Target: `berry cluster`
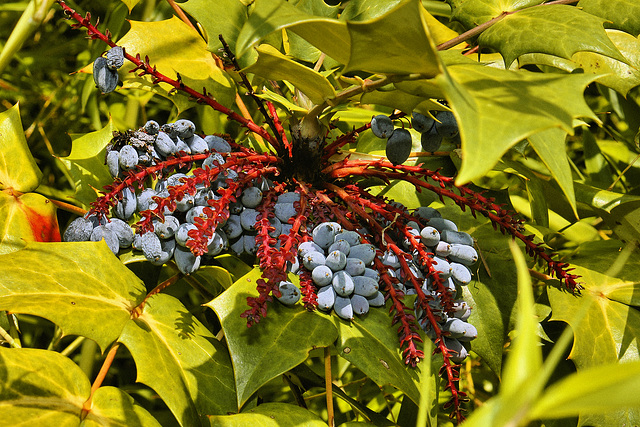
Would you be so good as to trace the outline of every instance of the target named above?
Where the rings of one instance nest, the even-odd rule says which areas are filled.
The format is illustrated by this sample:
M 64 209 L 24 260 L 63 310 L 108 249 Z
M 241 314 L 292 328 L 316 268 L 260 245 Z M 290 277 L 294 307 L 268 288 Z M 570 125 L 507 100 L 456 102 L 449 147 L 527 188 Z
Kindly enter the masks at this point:
M 64 241 L 98 241 L 103 239 L 116 256 L 122 248 L 132 247 L 143 252 L 144 256 L 155 265 L 163 265 L 173 258 L 182 273 L 189 274 L 197 270 L 201 262 L 201 256 L 191 252 L 189 242 L 194 240 L 189 233 L 198 233 L 196 224 L 198 220 L 207 217 L 205 211 L 210 205 L 208 201 L 220 199 L 217 189 L 227 187 L 227 180 L 236 181 L 239 175 L 232 169 L 228 169 L 211 182 L 195 182 L 196 175 L 177 172 L 167 177 L 158 179 L 153 187 L 142 188 L 137 192 L 131 187 L 124 187 L 119 193 L 119 199 L 114 206 L 111 217 L 92 212 L 71 222 L 63 236 Z M 195 126 L 190 120 L 179 120 L 174 123 L 161 125 L 154 121 L 147 122 L 141 129 L 116 135 L 107 150 L 106 162 L 112 176 L 117 179 L 123 179 L 138 169 L 162 163 L 173 155 L 203 154 L 202 168 L 213 169 L 225 163 L 223 155 L 231 152 L 231 145 L 220 136 L 208 135 L 203 138 L 195 134 Z M 229 246 L 229 238 L 221 227 L 208 237 L 206 252 L 207 256 L 215 256 Z M 139 228 L 140 232 L 134 235 L 132 228 L 128 223 L 137 212 L 152 224 Z M 167 203 L 173 193 L 187 182 L 194 186 L 193 194 L 186 192 L 174 203 Z
M 414 129 L 421 133 L 421 143 L 424 150 L 428 152 L 436 152 L 444 139 L 454 139 L 459 133 L 457 122 L 453 114 L 449 111 L 437 111 L 432 118 L 413 111 L 411 122 Z M 390 162 L 395 165 L 404 163 L 410 155 L 412 146 L 412 139 L 411 134 L 408 130 L 401 128 L 395 128 L 392 119 L 385 115 L 377 115 L 371 119 L 371 130 L 377 138 L 387 139 L 386 151 L 386 155 Z
M 358 232 L 354 231 L 343 230 L 341 225 L 335 222 L 323 222 L 315 227 L 312 232 L 313 239 L 299 244 L 298 252 L 304 268 L 309 271 L 314 284 L 318 287 L 317 296 L 318 309 L 327 310 L 334 309 L 338 316 L 346 320 L 352 320 L 354 314 L 365 315 L 368 311 L 370 306 L 379 307 L 384 306 L 385 302 L 384 296 L 379 290 L 380 274 L 373 268 L 373 262 L 376 255 L 376 248 L 370 244 L 363 244 L 361 236 Z

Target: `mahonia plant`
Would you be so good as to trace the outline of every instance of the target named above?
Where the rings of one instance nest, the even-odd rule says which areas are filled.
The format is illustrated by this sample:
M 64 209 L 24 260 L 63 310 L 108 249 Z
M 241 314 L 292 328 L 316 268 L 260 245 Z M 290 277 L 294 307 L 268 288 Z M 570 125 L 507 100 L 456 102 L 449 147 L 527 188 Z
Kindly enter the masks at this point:
M 368 182 L 405 182 L 419 192 L 430 192 L 442 201 L 449 200 L 463 210 L 488 218 L 495 229 L 521 241 L 529 255 L 547 265 L 549 273 L 562 281 L 571 293 L 582 289 L 570 268 L 524 230 L 523 221 L 504 205 L 484 193 L 456 183 L 456 179 L 420 165 L 404 164 L 412 154 L 412 136 L 407 127 L 419 133 L 425 156 L 438 150 L 444 140 L 457 147 L 466 136 L 459 133 L 454 100 L 432 99 L 431 108 L 374 116 L 368 124 L 336 136 L 328 131 L 332 124 L 318 117 L 330 117 L 331 108 L 358 95 L 396 82 L 414 80 L 418 77 L 396 71 L 382 77 L 344 78 L 359 82 L 333 101 L 310 108 L 304 116 L 281 119 L 273 102 L 262 100 L 223 38 L 219 64 L 237 77 L 238 82 L 256 101 L 269 130 L 216 101 L 216 94 L 188 86 L 179 75 L 171 76 L 159 72 L 149 56 L 133 55 L 92 24 L 89 13 L 84 18 L 60 0 L 59 4 L 77 28 L 84 28 L 91 39 L 99 39 L 110 47 L 106 55 L 95 60 L 93 68 L 95 85 L 105 94 L 117 88 L 118 71 L 125 59 L 135 66 L 130 72 L 151 78 L 153 85 L 162 83 L 227 116 L 269 144 L 262 152 L 224 135 L 202 135 L 189 119 L 163 125 L 151 120 L 138 129 L 115 133 L 105 161 L 114 179 L 85 215 L 72 222 L 65 234 L 65 241 L 104 240 L 116 254 L 128 245 L 142 252 L 149 261 L 159 266 L 173 259 L 183 274 L 192 274 L 211 257 L 225 250 L 256 259 L 263 273 L 256 285 L 258 296 L 247 298 L 248 309 L 242 314 L 249 327 L 259 327 L 275 297 L 288 306 L 301 300 L 307 310 L 333 310 L 347 322 L 374 307 L 389 307 L 405 364 L 413 368 L 425 357 L 420 330 L 425 332 L 443 358 L 441 373 L 451 393 L 451 416 L 461 423 L 466 394 L 459 387 L 459 365 L 468 353 L 468 343 L 478 332 L 467 321 L 470 305 L 458 297 L 460 288 L 471 282 L 471 267 L 479 260 L 473 238 L 432 208 L 424 207 L 413 210 L 369 190 Z M 366 131 L 386 140 L 386 156 L 373 159 L 350 154 L 349 148 Z M 290 280 L 292 274 L 299 275 L 299 290 Z M 415 295 L 415 302 L 407 306 L 406 295 Z

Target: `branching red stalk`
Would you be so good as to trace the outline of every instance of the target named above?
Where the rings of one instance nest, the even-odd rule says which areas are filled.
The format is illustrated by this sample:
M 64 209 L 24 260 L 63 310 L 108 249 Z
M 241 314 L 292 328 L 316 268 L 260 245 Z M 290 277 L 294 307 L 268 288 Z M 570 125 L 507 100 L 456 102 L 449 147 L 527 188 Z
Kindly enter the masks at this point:
M 153 84 L 165 83 L 171 86 L 175 89 L 186 93 L 190 96 L 197 100 L 198 103 L 205 103 L 251 131 L 261 136 L 276 149 L 278 143 L 276 139 L 263 128 L 259 126 L 255 123 L 243 117 L 232 110 L 219 103 L 203 88 L 203 92 L 201 93 L 183 84 L 180 80 L 179 75 L 176 79 L 172 79 L 157 71 L 156 67 L 151 65 L 147 56 L 142 60 L 139 53 L 135 57 L 125 51 L 124 56 L 136 66 L 131 72 L 139 71 L 138 76 L 150 75 L 153 76 Z M 84 18 L 68 6 L 62 0 L 58 0 L 58 2 L 66 14 L 78 23 L 71 26 L 76 28 L 85 27 L 88 35 L 92 39 L 98 39 L 112 47 L 118 46 L 111 39 L 108 29 L 104 34 L 91 23 L 91 16 L 88 12 Z

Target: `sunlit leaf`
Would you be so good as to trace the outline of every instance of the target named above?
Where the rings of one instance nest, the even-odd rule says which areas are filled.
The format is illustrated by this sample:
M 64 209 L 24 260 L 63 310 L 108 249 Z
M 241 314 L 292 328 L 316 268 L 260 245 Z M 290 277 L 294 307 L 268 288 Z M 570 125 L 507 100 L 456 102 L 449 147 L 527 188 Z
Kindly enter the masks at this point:
M 138 4 L 140 0 L 121 0 L 127 7 L 129 11 L 130 13 L 134 7 Z
M 627 33 L 615 30 L 606 30 L 609 38 L 626 59 L 627 63 L 597 53 L 582 51 L 574 54 L 570 59 L 544 54 L 526 54 L 521 56 L 518 61 L 520 66 L 531 64 L 552 66 L 567 72 L 582 71 L 588 73 L 598 74 L 596 81 L 617 91 L 626 97 L 630 90 L 640 84 L 640 41 L 635 37 Z
M 572 375 L 551 386 L 537 402 L 532 410 L 531 418 L 561 418 L 580 415 L 591 414 L 599 415 L 619 409 L 626 410 L 633 408 L 640 409 L 640 362 L 595 366 Z
M 235 88 L 230 77 L 217 66 L 206 44 L 196 32 L 178 18 L 174 17 L 168 20 L 153 22 L 144 22 L 130 21 L 131 30 L 117 43 L 125 48 L 126 52 L 134 56 L 139 53 L 142 58 L 149 56 L 151 65 L 156 67 L 158 71 L 172 79 L 177 79 L 177 72 L 185 84 L 200 91 L 204 88 L 215 97 L 218 102 L 224 105 L 232 105 L 235 97 Z M 170 94 L 172 87 L 166 84 L 153 85 L 149 76 L 140 77 L 128 72 L 133 69 L 133 64 L 127 61 L 119 72 L 125 88 L 141 88 L 168 98 L 175 104 L 179 112 L 196 105 L 186 94 L 179 92 Z M 171 42 L 166 41 L 166 34 L 171 34 Z
M 549 171 L 559 185 L 577 216 L 575 194 L 573 186 L 573 179 L 565 145 L 566 134 L 563 130 L 556 128 L 552 128 L 532 135 L 528 138 L 531 145 L 549 170 Z
M 0 146 L 0 190 L 9 188 L 21 192 L 28 192 L 37 188 L 42 177 L 42 173 L 36 164 L 27 144 L 22 126 L 18 103 L 11 108 L 0 114 L 0 136 L 2 143 Z
M 508 16 L 496 23 L 480 35 L 479 43 L 493 48 L 499 51 L 503 56 L 507 67 L 522 54 L 535 52 L 551 54 L 569 59 L 575 53 L 579 51 L 587 51 L 599 53 L 621 61 L 626 61 L 608 37 L 602 25 L 604 20 L 583 12 L 579 9 L 568 5 L 547 5 L 538 7 L 533 7 Z M 562 39 L 562 43 L 557 43 L 557 39 Z
M 254 9 L 241 30 L 236 43 L 236 55 L 241 56 L 253 45 L 259 42 L 273 32 L 286 28 L 297 34 L 326 54 L 339 62 L 344 63 L 348 62 L 349 34 L 345 23 L 329 18 L 315 16 L 295 7 L 289 2 L 282 0 L 256 0 Z
M 145 294 L 144 284 L 116 258 L 104 242 L 81 242 L 77 243 L 30 243 L 22 250 L 0 256 L 0 310 L 37 315 L 58 324 L 65 334 L 85 336 L 97 342 L 103 350 L 118 337 L 124 326 L 130 319 L 132 310 L 141 302 Z
M 22 249 L 29 242 L 59 242 L 61 238 L 56 213 L 56 208 L 50 200 L 39 194 L 33 193 L 26 193 L 18 196 L 4 192 L 0 192 L 0 255 Z
M 217 0 L 213 2 L 206 0 L 190 0 L 183 3 L 178 3 L 180 7 L 197 20 L 204 29 L 207 37 L 207 46 L 210 51 L 216 53 L 222 46 L 218 36 L 221 34 L 232 49 L 235 47 L 236 40 L 241 28 L 247 17 L 247 8 L 240 0 Z
M 117 427 L 160 427 L 161 425 L 151 414 L 141 406 L 136 403 L 132 397 L 120 389 L 115 387 L 105 386 L 97 389 L 92 398 L 91 410 L 80 425 L 82 427 L 100 427 L 106 425 Z
M 249 73 L 253 73 L 265 78 L 273 80 L 287 80 L 306 95 L 310 100 L 316 104 L 321 104 L 327 99 L 335 97 L 335 91 L 333 87 L 327 79 L 319 73 L 305 66 L 294 61 L 282 54 L 276 49 L 268 45 L 262 45 L 257 48 L 258 56 L 257 62 L 242 71 Z
M 576 265 L 575 273 L 580 275 L 585 288 L 579 297 L 550 287 L 548 291 L 552 309 L 552 319 L 570 322 L 575 307 L 585 298 L 593 300 L 584 320 L 578 325 L 569 324 L 573 329 L 575 337 L 570 357 L 579 369 L 611 363 L 637 360 L 640 355 L 638 340 L 640 336 L 640 315 L 635 307 L 640 306 L 640 262 L 637 253 L 632 255 L 620 272 L 612 276 L 606 272 L 613 264 L 622 247 L 621 242 L 611 240 L 583 245 L 575 258 L 571 259 L 572 265 Z
M 254 408 L 249 409 L 239 414 L 229 415 L 219 415 L 209 417 L 211 427 L 243 427 L 247 426 L 258 427 L 296 427 L 301 426 L 318 427 L 322 427 L 327 425 L 324 421 L 312 412 L 308 410 L 292 404 L 271 402 L 262 404 Z
M 89 396 L 91 387 L 88 379 L 79 367 L 69 359 L 55 352 L 36 349 L 8 349 L 0 346 L 0 380 L 3 385 L 0 389 L 0 419 L 5 421 L 14 420 L 29 425 L 79 425 L 81 412 L 83 404 Z
M 572 126 L 575 118 L 582 116 L 598 120 L 586 103 L 582 95 L 584 88 L 596 77 L 588 75 L 554 75 L 534 73 L 523 71 L 509 71 L 469 64 L 449 66 L 447 75 L 439 75 L 436 79 L 443 88 L 459 123 L 462 142 L 462 166 L 456 182 L 462 184 L 484 175 L 493 166 L 506 150 L 518 142 L 538 132 L 552 128 L 559 128 L 568 133 L 573 134 Z
M 600 17 L 608 21 L 605 25 L 622 30 L 626 31 L 635 36 L 640 35 L 640 3 L 634 0 L 582 0 L 576 5 L 586 12 Z
M 435 45 L 430 35 L 423 13 L 423 8 L 418 0 L 408 0 L 401 3 L 395 8 L 381 17 L 365 22 L 346 22 L 351 39 L 351 49 L 348 63 L 345 68 L 345 72 L 357 70 L 362 70 L 375 73 L 402 74 L 422 74 L 427 78 L 437 76 L 440 72 L 439 58 L 436 52 Z M 375 51 L 375 55 L 370 54 Z
M 313 348 L 328 346 L 334 342 L 337 336 L 337 329 L 328 317 L 316 312 L 308 312 L 300 304 L 293 307 L 287 307 L 277 302 L 269 304 L 267 317 L 251 328 L 247 328 L 245 318 L 240 317 L 241 313 L 248 309 L 246 302 L 247 296 L 257 296 L 256 281 L 263 274 L 259 268 L 255 268 L 250 272 L 241 278 L 222 294 L 206 305 L 214 310 L 220 319 L 235 370 L 238 406 L 242 406 L 255 391 L 270 380 L 303 362 Z
M 451 19 L 459 21 L 468 29 L 474 27 L 500 15 L 504 12 L 511 12 L 531 6 L 541 4 L 545 0 L 477 0 L 473 1 L 461 0 L 446 0 L 452 6 L 452 12 Z
M 147 300 L 141 315 L 126 325 L 119 340 L 126 345 L 135 360 L 138 375 L 137 380 L 153 388 L 161 397 L 182 425 L 187 426 L 198 425 L 201 414 L 224 414 L 237 411 L 232 367 L 228 352 L 206 327 L 190 314 L 180 301 L 168 295 L 157 294 Z
M 111 119 L 103 129 L 82 135 L 72 135 L 72 150 L 68 157 L 59 158 L 66 167 L 74 181 L 75 187 L 75 193 L 71 198 L 86 208 L 94 201 L 104 186 L 110 184 L 113 180 L 106 165 L 106 147 L 113 137 L 114 126 Z

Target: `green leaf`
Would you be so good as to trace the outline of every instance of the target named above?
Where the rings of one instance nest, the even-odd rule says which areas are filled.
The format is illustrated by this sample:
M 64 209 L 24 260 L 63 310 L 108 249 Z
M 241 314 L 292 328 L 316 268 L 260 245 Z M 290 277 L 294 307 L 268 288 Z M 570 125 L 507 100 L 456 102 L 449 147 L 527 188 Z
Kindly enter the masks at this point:
M 615 30 L 606 30 L 609 38 L 626 59 L 626 63 L 594 52 L 577 52 L 569 59 L 543 54 L 526 54 L 521 56 L 518 62 L 521 67 L 528 64 L 545 65 L 551 66 L 567 72 L 581 72 L 598 74 L 596 81 L 617 91 L 626 97 L 630 90 L 640 84 L 640 40 L 629 34 Z
M 113 137 L 114 125 L 110 119 L 108 124 L 101 130 L 81 135 L 71 135 L 72 141 L 72 150 L 68 157 L 58 158 L 66 167 L 74 182 L 75 188 L 75 193 L 71 198 L 86 208 L 94 201 L 99 194 L 99 190 L 113 181 L 105 164 L 106 154 L 106 147 Z
M 160 425 L 145 409 L 135 403 L 132 397 L 119 389 L 112 387 L 99 387 L 93 395 L 91 409 L 82 421 L 81 415 L 84 402 L 90 397 L 91 387 L 89 380 L 81 369 L 68 358 L 55 352 L 37 349 L 8 349 L 0 346 L 0 381 L 3 385 L 0 389 L 0 419 L 7 421 L 12 420 L 27 425 L 49 425 L 94 427 L 92 426 L 153 427 Z
M 145 291 L 143 283 L 113 255 L 104 242 L 80 242 L 76 243 L 30 243 L 22 250 L 0 256 L 0 310 L 36 315 L 58 324 L 65 334 L 85 336 L 97 342 L 103 351 L 111 343 L 117 339 L 126 323 L 130 320 L 131 312 L 144 299 Z
M 210 423 L 212 427 L 243 427 L 247 426 L 258 427 L 297 427 L 301 426 L 318 427 L 328 426 L 323 420 L 312 412 L 298 406 L 286 403 L 273 403 L 264 403 L 254 408 L 245 411 L 239 414 L 229 415 L 221 415 L 209 417 Z
M 625 59 L 608 37 L 602 25 L 604 20 L 595 16 L 585 13 L 573 6 L 557 4 L 529 8 L 507 16 L 482 33 L 478 40 L 480 44 L 494 48 L 502 54 L 507 68 L 521 55 L 534 52 L 550 54 L 570 59 L 575 52 L 582 51 L 595 52 L 625 62 Z M 563 43 L 556 43 L 560 38 Z
M 328 18 L 315 16 L 305 12 L 284 0 L 256 0 L 254 9 L 241 30 L 236 43 L 236 54 L 239 58 L 252 46 L 274 32 L 285 28 L 289 29 L 335 60 L 341 63 L 347 63 L 349 48 L 349 33 L 344 22 Z
M 566 132 L 561 129 L 555 128 L 551 128 L 530 136 L 529 141 L 540 158 L 548 168 L 550 173 L 556 180 L 565 195 L 577 217 L 577 210 L 571 169 L 567 155 L 565 144 Z
M 355 317 L 352 322 L 336 319 L 339 334 L 336 346 L 339 355 L 358 367 L 364 374 L 380 386 L 389 384 L 402 391 L 417 404 L 420 402 L 420 374 L 424 361 L 413 369 L 406 366 L 399 348 L 398 336 L 395 328 L 391 327 L 392 319 L 386 308 L 372 308 L 365 317 Z M 429 340 L 425 339 L 424 355 L 431 355 L 432 346 Z
M 157 294 L 147 300 L 142 314 L 126 325 L 119 339 L 130 351 L 135 361 L 138 375 L 136 380 L 147 385 L 155 390 L 171 410 L 181 425 L 190 426 L 200 425 L 202 415 L 224 414 L 237 411 L 232 367 L 226 348 L 219 342 L 208 329 L 189 313 L 179 300 L 166 294 Z
M 276 49 L 269 45 L 262 45 L 257 48 L 258 56 L 257 62 L 242 71 L 256 74 L 267 79 L 276 80 L 287 80 L 306 95 L 314 104 L 321 104 L 326 100 L 335 97 L 336 93 L 330 82 L 321 74 L 305 66 L 294 61 L 282 54 Z
M 18 104 L 0 114 L 0 135 L 2 139 L 2 144 L 0 148 L 0 190 L 5 189 L 12 189 L 21 192 L 29 192 L 35 190 L 38 186 L 42 178 L 42 173 L 39 169 L 30 151 L 24 135 Z
M 570 322 L 572 315 L 581 299 L 588 299 L 592 301 L 584 321 L 576 325 L 569 323 L 575 334 L 574 345 L 569 356 L 580 370 L 593 366 L 637 360 L 640 354 L 638 343 L 640 335 L 640 315 L 635 307 L 640 306 L 640 263 L 637 252 L 631 256 L 628 262 L 620 272 L 612 274 L 607 272 L 614 263 L 622 247 L 620 242 L 612 240 L 582 245 L 576 257 L 571 260 L 572 265 L 576 266 L 574 273 L 580 275 L 585 288 L 579 297 L 554 288 L 548 288 L 548 294 L 552 309 L 552 319 Z
M 605 214 L 603 216 L 605 220 L 610 226 L 618 237 L 625 241 L 629 241 L 640 242 L 640 201 L 633 202 L 628 202 L 616 207 L 611 210 L 609 215 Z
M 628 194 L 623 194 L 605 190 L 595 187 L 575 182 L 576 198 L 578 202 L 584 203 L 590 206 L 610 213 L 617 207 L 627 203 L 640 201 L 640 197 Z
M 640 3 L 634 0 L 581 0 L 577 6 L 581 8 L 586 12 L 600 17 L 609 22 L 605 25 L 631 33 L 634 37 L 640 35 Z
M 315 63 L 321 55 L 321 51 L 298 35 L 288 30 L 287 35 L 288 40 L 285 44 L 285 50 L 288 55 L 306 62 Z M 302 10 L 312 15 L 328 18 L 337 18 L 340 11 L 340 6 L 329 6 L 324 1 L 310 0 L 300 0 L 295 5 L 298 9 Z
M 351 49 L 349 59 L 344 71 L 366 71 L 374 73 L 399 74 L 421 74 L 428 78 L 433 77 L 441 73 L 439 60 L 434 43 L 430 36 L 422 6 L 418 0 L 408 0 L 401 3 L 395 8 L 381 17 L 365 22 L 346 22 L 351 39 Z
M 537 333 L 537 324 L 534 308 L 534 303 L 530 277 L 527 265 L 523 253 L 512 239 L 509 245 L 516 265 L 518 286 L 516 335 L 505 364 L 500 392 L 506 396 L 518 394 L 521 389 L 537 374 L 542 364 L 542 354 Z
M 173 79 L 179 74 L 183 82 L 187 85 L 198 90 L 206 89 L 208 93 L 213 94 L 218 102 L 224 105 L 232 105 L 235 98 L 235 86 L 231 78 L 217 66 L 207 46 L 198 33 L 176 17 L 167 20 L 155 22 L 130 21 L 131 30 L 117 43 L 125 48 L 126 52 L 134 56 L 139 53 L 142 58 L 149 56 L 151 65 L 156 67 L 159 72 Z M 133 69 L 133 63 L 127 62 L 119 71 L 124 88 L 138 88 L 158 94 L 171 100 L 176 106 L 179 113 L 197 104 L 182 92 L 168 94 L 173 89 L 170 85 L 163 83 L 157 85 L 153 84 L 150 76 L 139 77 L 129 71 Z M 171 34 L 171 43 L 166 43 L 166 34 Z
M 542 3 L 546 0 L 477 0 L 473 1 L 463 0 L 446 0 L 451 5 L 452 9 L 451 19 L 461 22 L 465 28 L 469 29 L 483 23 L 500 15 L 505 12 L 511 12 L 528 7 L 537 5 Z
M 47 425 L 60 426 L 79 425 L 82 406 L 89 396 L 91 387 L 88 379 L 79 367 L 69 359 L 55 352 L 37 349 L 8 349 L 0 346 L 0 381 L 3 385 L 0 389 L 0 419 L 7 421 L 12 420 L 29 425 Z
M 27 242 L 59 242 L 61 238 L 56 213 L 56 208 L 50 200 L 40 194 L 32 193 L 27 193 L 17 196 L 0 191 L 0 254 L 14 252 L 26 246 Z
M 308 312 L 299 305 L 287 307 L 277 302 L 268 304 L 268 315 L 253 327 L 247 328 L 245 319 L 240 317 L 241 313 L 248 309 L 246 302 L 247 296 L 257 296 L 256 282 L 263 274 L 257 267 L 241 278 L 222 294 L 205 305 L 214 310 L 221 321 L 235 370 L 238 407 L 242 406 L 253 393 L 270 380 L 303 362 L 313 348 L 330 346 L 337 338 L 337 330 L 330 317 L 316 312 Z
M 137 4 L 138 4 L 140 0 L 121 0 L 127 7 L 129 11 L 130 14 L 132 10 Z
M 589 414 L 599 415 L 616 410 L 640 409 L 640 361 L 631 363 L 615 364 L 600 366 L 595 366 L 572 375 L 549 387 L 531 410 L 531 418 L 559 418 Z
M 582 94 L 585 87 L 596 77 L 588 75 L 545 75 L 523 71 L 507 71 L 479 65 L 464 65 L 448 66 L 448 72 L 435 78 L 444 90 L 459 124 L 462 141 L 462 167 L 455 183 L 459 185 L 484 176 L 507 150 L 516 143 L 538 132 L 552 128 L 559 128 L 572 135 L 574 118 L 587 117 L 597 121 L 597 118 L 585 102 Z
M 82 427 L 99 427 L 107 425 L 115 427 L 160 427 L 161 425 L 148 411 L 136 403 L 132 397 L 120 389 L 106 386 L 98 388 L 92 397 L 91 410 L 80 425 Z
M 243 24 L 247 19 L 247 8 L 240 0 L 218 0 L 214 2 L 206 0 L 190 0 L 183 3 L 178 3 L 180 7 L 192 16 L 204 29 L 206 36 L 208 50 L 215 53 L 223 46 L 217 36 L 222 35 L 233 51 L 239 33 Z

